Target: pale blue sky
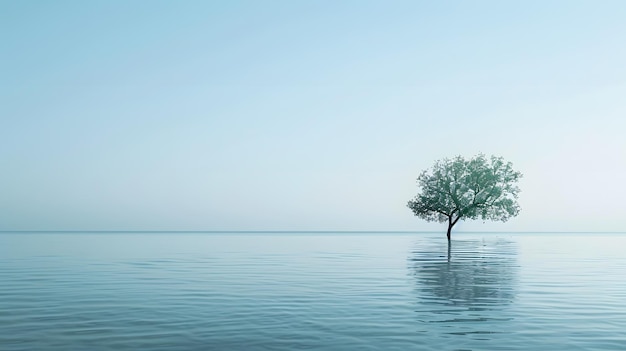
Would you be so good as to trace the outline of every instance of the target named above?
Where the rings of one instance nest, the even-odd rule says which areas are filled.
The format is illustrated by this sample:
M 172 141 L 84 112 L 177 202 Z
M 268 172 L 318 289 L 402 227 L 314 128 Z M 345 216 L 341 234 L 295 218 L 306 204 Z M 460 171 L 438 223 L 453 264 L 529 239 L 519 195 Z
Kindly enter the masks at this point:
M 461 222 L 457 230 L 564 231 L 625 231 L 626 129 L 626 1 L 95 1 L 15 1 L 0 1 L 0 230 L 444 230 L 442 225 L 422 222 L 405 205 L 417 191 L 415 177 L 438 158 L 482 153 L 502 155 L 523 173 L 520 216 L 506 223 Z

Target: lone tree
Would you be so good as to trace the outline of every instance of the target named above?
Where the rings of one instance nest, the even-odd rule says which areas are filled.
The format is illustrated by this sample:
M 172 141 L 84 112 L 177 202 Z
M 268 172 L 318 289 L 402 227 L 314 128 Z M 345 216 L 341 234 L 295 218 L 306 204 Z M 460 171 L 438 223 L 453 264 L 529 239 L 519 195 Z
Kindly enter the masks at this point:
M 415 215 L 427 221 L 448 222 L 447 237 L 449 242 L 452 228 L 461 219 L 476 219 L 502 221 L 504 222 L 518 214 L 520 209 L 517 200 L 519 189 L 516 184 L 522 174 L 513 170 L 511 162 L 505 162 L 502 157 L 491 156 L 488 160 L 482 153 L 472 158 L 467 160 L 460 156 L 436 161 L 432 168 L 421 173 L 417 179 L 421 192 L 412 200 L 407 205 Z

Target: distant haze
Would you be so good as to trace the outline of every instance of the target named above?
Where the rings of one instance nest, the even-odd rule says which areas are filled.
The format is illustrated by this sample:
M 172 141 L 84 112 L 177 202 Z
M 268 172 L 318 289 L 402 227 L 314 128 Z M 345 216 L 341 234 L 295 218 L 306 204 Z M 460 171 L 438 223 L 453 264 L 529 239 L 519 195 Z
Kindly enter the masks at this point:
M 625 231 L 626 165 L 626 1 L 177 1 L 93 1 L 1 1 L 0 11 L 0 230 L 445 230 L 443 225 L 419 221 L 405 205 L 417 193 L 416 176 L 439 158 L 482 153 L 502 156 L 521 172 L 520 216 L 506 223 L 464 222 L 456 230 L 556 231 Z

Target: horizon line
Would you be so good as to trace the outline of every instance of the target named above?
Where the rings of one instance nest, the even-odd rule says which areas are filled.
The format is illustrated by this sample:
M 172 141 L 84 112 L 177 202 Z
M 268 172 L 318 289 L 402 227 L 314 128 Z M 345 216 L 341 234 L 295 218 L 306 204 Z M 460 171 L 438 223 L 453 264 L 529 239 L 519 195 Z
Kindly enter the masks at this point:
M 269 233 L 358 233 L 438 233 L 443 231 L 433 230 L 419 230 L 415 231 L 407 230 L 0 230 L 0 233 L 214 233 L 259 233 L 257 234 Z M 519 233 L 571 233 L 573 234 L 590 233 L 624 234 L 626 231 L 563 231 L 558 231 L 454 231 L 457 233 L 488 233 L 486 234 L 508 233 L 512 234 Z

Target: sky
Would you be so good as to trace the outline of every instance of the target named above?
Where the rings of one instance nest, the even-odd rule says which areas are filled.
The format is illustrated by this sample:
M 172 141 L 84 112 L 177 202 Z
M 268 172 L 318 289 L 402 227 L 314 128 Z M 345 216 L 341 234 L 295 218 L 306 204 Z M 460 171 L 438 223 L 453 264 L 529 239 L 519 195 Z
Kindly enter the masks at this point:
M 422 231 L 445 230 L 445 224 L 423 222 L 405 206 L 418 192 L 416 177 L 438 159 L 460 155 L 468 157 L 481 153 L 502 156 L 522 173 L 519 217 L 503 222 L 463 221 L 454 228 L 461 231 L 625 231 L 626 129 L 626 1 L 585 1 L 196 1 L 122 0 L 63 1 L 6 0 L 0 4 L 0 230 L 313 230 Z

